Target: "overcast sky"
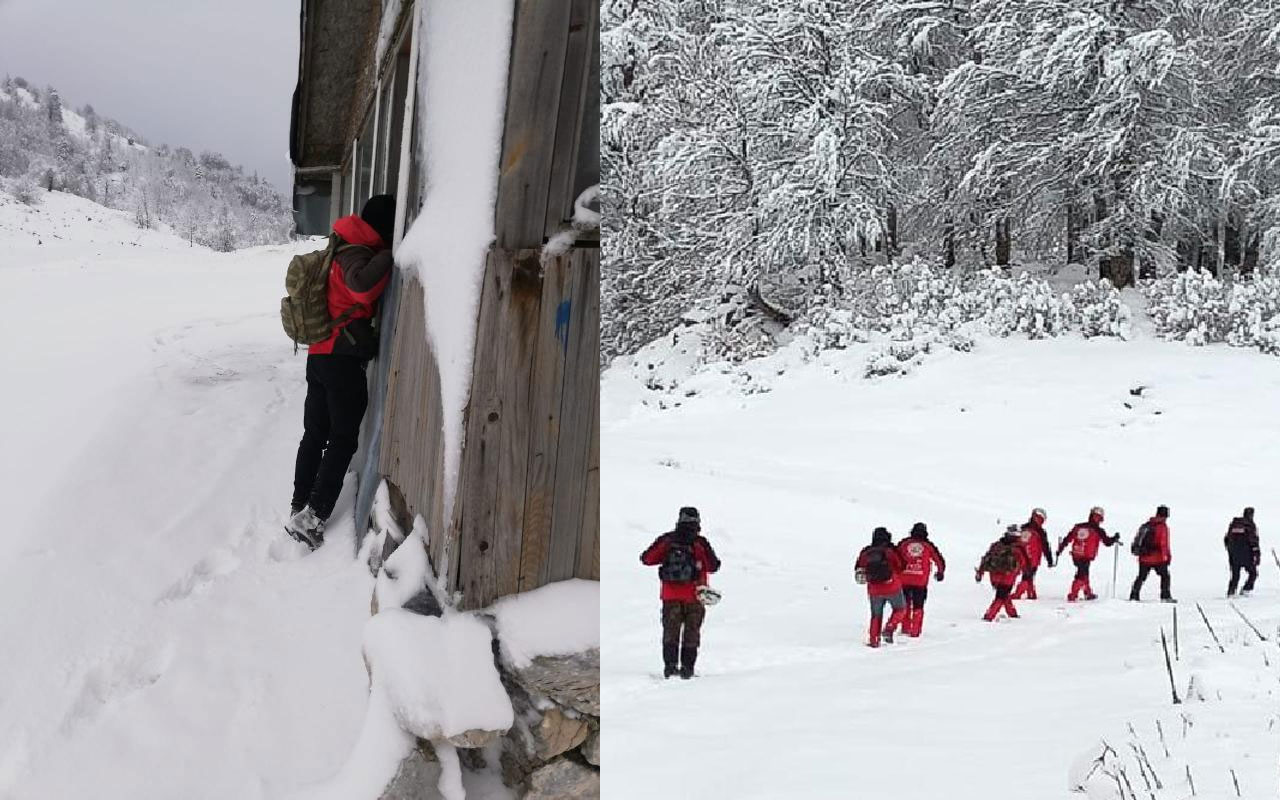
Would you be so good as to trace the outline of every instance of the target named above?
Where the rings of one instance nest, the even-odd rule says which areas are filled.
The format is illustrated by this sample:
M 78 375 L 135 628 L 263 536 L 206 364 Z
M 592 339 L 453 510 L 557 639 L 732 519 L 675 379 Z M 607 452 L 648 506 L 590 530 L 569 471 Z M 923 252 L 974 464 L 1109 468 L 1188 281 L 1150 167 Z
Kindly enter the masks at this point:
M 250 173 L 257 172 L 287 193 L 291 184 L 288 139 L 292 92 L 296 82 L 301 0 L 0 0 L 0 75 L 20 76 L 42 88 L 52 84 L 71 108 L 90 103 L 99 114 L 116 119 L 153 143 L 187 147 L 197 153 L 214 149 Z

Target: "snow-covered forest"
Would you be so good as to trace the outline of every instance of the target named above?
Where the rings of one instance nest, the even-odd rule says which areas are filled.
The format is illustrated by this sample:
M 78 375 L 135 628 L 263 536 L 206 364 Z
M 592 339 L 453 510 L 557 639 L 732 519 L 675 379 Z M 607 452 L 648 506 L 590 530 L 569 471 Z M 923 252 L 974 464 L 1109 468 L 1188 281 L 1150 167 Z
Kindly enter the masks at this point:
M 76 110 L 64 106 L 55 88 L 40 89 L 20 77 L 6 77 L 0 85 L 0 189 L 29 204 L 39 204 L 44 191 L 61 191 L 77 195 L 111 208 L 128 211 L 141 228 L 166 226 L 189 242 L 222 251 L 288 241 L 294 228 L 290 206 L 267 181 L 234 165 L 215 151 L 197 155 L 185 147 L 153 146 L 127 127 L 96 112 L 90 104 Z
M 1079 264 L 1079 277 L 1108 278 L 1116 288 L 1189 269 L 1206 270 L 1228 283 L 1280 267 L 1280 0 L 861 0 L 652 0 L 605 0 L 602 7 L 602 154 L 606 252 L 602 344 L 604 358 L 633 351 L 673 328 L 682 314 L 712 298 L 746 298 L 755 308 L 803 316 L 805 308 L 831 308 L 878 265 L 923 259 L 932 267 L 963 274 L 996 267 Z

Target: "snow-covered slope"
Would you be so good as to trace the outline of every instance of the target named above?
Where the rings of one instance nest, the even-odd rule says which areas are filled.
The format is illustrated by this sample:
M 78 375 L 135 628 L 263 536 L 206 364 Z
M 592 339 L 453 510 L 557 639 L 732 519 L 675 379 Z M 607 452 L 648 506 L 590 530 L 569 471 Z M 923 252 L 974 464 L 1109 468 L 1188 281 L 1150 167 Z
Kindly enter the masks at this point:
M 982 341 L 973 353 L 942 352 L 906 378 L 862 379 L 867 345 L 825 355 L 809 365 L 787 362 L 785 351 L 767 364 L 769 392 L 744 397 L 731 387 L 732 377 L 704 376 L 658 404 L 630 369 L 608 370 L 602 388 L 603 698 L 610 724 L 603 757 L 608 798 L 763 798 L 1070 798 L 1068 778 L 1087 773 L 1092 750 L 1104 740 L 1123 756 L 1139 797 L 1190 797 L 1184 771 L 1189 765 L 1199 797 L 1234 797 L 1233 768 L 1243 797 L 1275 797 L 1280 731 L 1276 725 L 1280 575 L 1267 552 L 1257 595 L 1238 604 L 1273 641 L 1262 645 L 1228 606 L 1222 536 L 1228 521 L 1246 505 L 1256 505 L 1265 548 L 1275 545 L 1280 360 L 1220 346 L 1193 348 L 1141 336 L 1136 340 Z M 979 621 L 992 592 L 972 579 L 981 552 L 1007 523 L 1024 521 L 1033 505 L 1046 507 L 1054 541 L 1097 504 L 1126 541 L 1160 502 L 1172 506 L 1173 592 L 1180 600 L 1180 659 L 1174 665 L 1180 696 L 1195 682 L 1197 698 L 1173 707 L 1160 644 L 1160 627 L 1171 631 L 1171 607 L 1157 603 L 1154 576 L 1140 606 L 1123 600 L 1136 569 L 1126 548 L 1119 555 L 1117 599 L 1111 597 L 1112 552 L 1104 551 L 1093 572 L 1100 602 L 1067 605 L 1070 564 L 1041 572 L 1039 601 L 1018 603 L 1024 618 L 989 624 Z M 725 600 L 707 613 L 698 679 L 662 681 L 657 576 L 636 557 L 655 535 L 670 529 L 681 505 L 697 505 L 725 567 L 713 581 Z M 932 583 L 923 637 L 873 651 L 865 646 L 868 601 L 852 580 L 852 560 L 878 524 L 902 537 L 916 520 L 925 520 L 950 564 L 944 583 Z M 1165 786 L 1147 794 L 1130 743 L 1140 743 Z M 1112 779 L 1098 772 L 1087 783 L 1092 798 L 1118 797 Z M 1219 654 L 1193 605 L 1200 601 L 1229 653 Z
M 300 433 L 304 362 L 280 331 L 276 310 L 288 258 L 314 243 L 215 253 L 165 233 L 138 230 L 129 217 L 66 194 L 51 193 L 34 209 L 0 196 L 0 333 L 4 379 L 0 402 L 0 643 L 0 798 L 269 798 L 327 777 L 346 755 L 363 715 L 368 684 L 359 650 L 373 581 L 353 556 L 349 523 L 332 528 L 329 545 L 303 559 L 279 531 L 290 495 L 294 449 Z

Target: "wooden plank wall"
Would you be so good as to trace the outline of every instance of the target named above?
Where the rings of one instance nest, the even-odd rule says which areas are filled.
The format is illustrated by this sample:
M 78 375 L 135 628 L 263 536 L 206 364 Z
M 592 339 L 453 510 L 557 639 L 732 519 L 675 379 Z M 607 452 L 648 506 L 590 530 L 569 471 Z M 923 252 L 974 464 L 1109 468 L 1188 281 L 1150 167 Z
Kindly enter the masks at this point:
M 599 249 L 577 249 L 540 267 L 537 250 L 513 251 L 490 250 L 481 296 L 473 371 L 453 521 L 442 521 L 443 481 L 442 415 L 438 369 L 427 345 L 421 284 L 409 276 L 402 284 L 388 385 L 380 469 L 403 494 L 410 513 L 422 515 L 429 525 L 431 559 L 450 591 L 461 590 L 463 608 L 484 607 L 499 597 L 573 577 L 599 580 Z
M 378 470 L 399 489 L 405 499 L 410 515 L 421 515 L 427 523 L 432 561 L 438 565 L 442 563 L 447 538 L 443 516 L 443 420 L 439 374 L 426 339 L 423 289 L 416 277 L 405 275 L 400 285 L 391 360 L 388 374 Z

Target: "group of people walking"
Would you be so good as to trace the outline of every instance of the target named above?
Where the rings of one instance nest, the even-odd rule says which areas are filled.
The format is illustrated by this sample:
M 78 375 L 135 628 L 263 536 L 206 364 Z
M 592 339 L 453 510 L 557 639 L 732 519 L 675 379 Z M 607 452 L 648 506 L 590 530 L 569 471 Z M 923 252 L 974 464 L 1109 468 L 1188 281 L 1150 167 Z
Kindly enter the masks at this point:
M 1105 510 L 1094 506 L 1085 521 L 1075 524 L 1054 548 L 1044 526 L 1048 516 L 1042 507 L 1033 509 L 1026 524 L 1008 526 L 1002 536 L 988 547 L 975 569 L 975 582 L 988 578 L 995 594 L 982 619 L 993 622 L 1002 611 L 1012 619 L 1019 616 L 1013 600 L 1037 600 L 1036 578 L 1042 563 L 1051 568 L 1067 553 L 1076 571 L 1066 598 L 1070 602 L 1097 599 L 1091 584 L 1091 568 L 1101 549 L 1124 545 L 1119 536 L 1104 530 Z M 701 533 L 701 517 L 696 507 L 680 508 L 675 529 L 658 537 L 640 555 L 641 564 L 659 567 L 664 677 L 693 678 L 707 605 L 715 604 L 720 595 L 709 588 L 709 576 L 722 566 L 709 541 Z M 895 543 L 891 532 L 882 526 L 874 529 L 871 543 L 860 551 L 855 562 L 855 581 L 866 586 L 871 612 L 867 643 L 873 647 L 892 642 L 899 631 L 912 638 L 921 636 L 930 580 L 943 581 L 948 564 L 923 522 L 916 522 L 906 537 Z M 1160 578 L 1160 601 L 1176 603 L 1171 594 L 1169 508 L 1163 504 L 1138 529 L 1129 548 L 1139 565 L 1128 599 L 1139 602 L 1146 579 L 1154 572 Z M 1253 508 L 1245 508 L 1242 515 L 1231 520 L 1223 540 L 1231 573 L 1227 595 L 1249 594 L 1255 586 L 1261 550 Z
M 1051 567 L 1068 551 L 1076 572 L 1066 599 L 1071 602 L 1098 598 L 1091 585 L 1091 568 L 1102 547 L 1122 546 L 1120 536 L 1109 534 L 1102 525 L 1106 516 L 1102 507 L 1093 507 L 1086 520 L 1073 526 L 1054 549 L 1044 527 L 1047 512 L 1036 507 L 1025 524 L 1009 526 L 1001 537 L 988 547 L 975 569 L 975 582 L 988 578 L 995 594 L 982 619 L 992 622 L 1002 611 L 1012 619 L 1019 616 L 1013 601 L 1019 599 L 1037 600 L 1036 577 L 1042 562 Z M 930 571 L 936 568 L 935 580 L 942 581 L 946 563 L 936 545 L 929 540 L 925 523 L 915 523 L 909 536 L 894 545 L 890 532 L 880 526 L 873 531 L 871 544 L 861 550 L 855 563 L 855 581 L 866 585 L 871 607 L 868 644 L 873 647 L 892 640 L 900 626 L 908 636 L 920 636 Z M 1152 571 L 1160 578 L 1160 601 L 1177 602 L 1171 595 L 1169 508 L 1161 504 L 1152 517 L 1140 526 L 1130 547 L 1139 567 L 1128 598 L 1140 602 L 1142 588 Z M 1223 539 L 1231 572 L 1227 595 L 1234 596 L 1238 589 L 1247 596 L 1254 588 L 1261 552 L 1253 508 L 1245 508 L 1242 515 L 1232 520 Z M 882 619 L 886 604 L 892 610 L 886 624 Z M 1243 587 L 1238 584 L 1243 572 L 1247 577 Z

